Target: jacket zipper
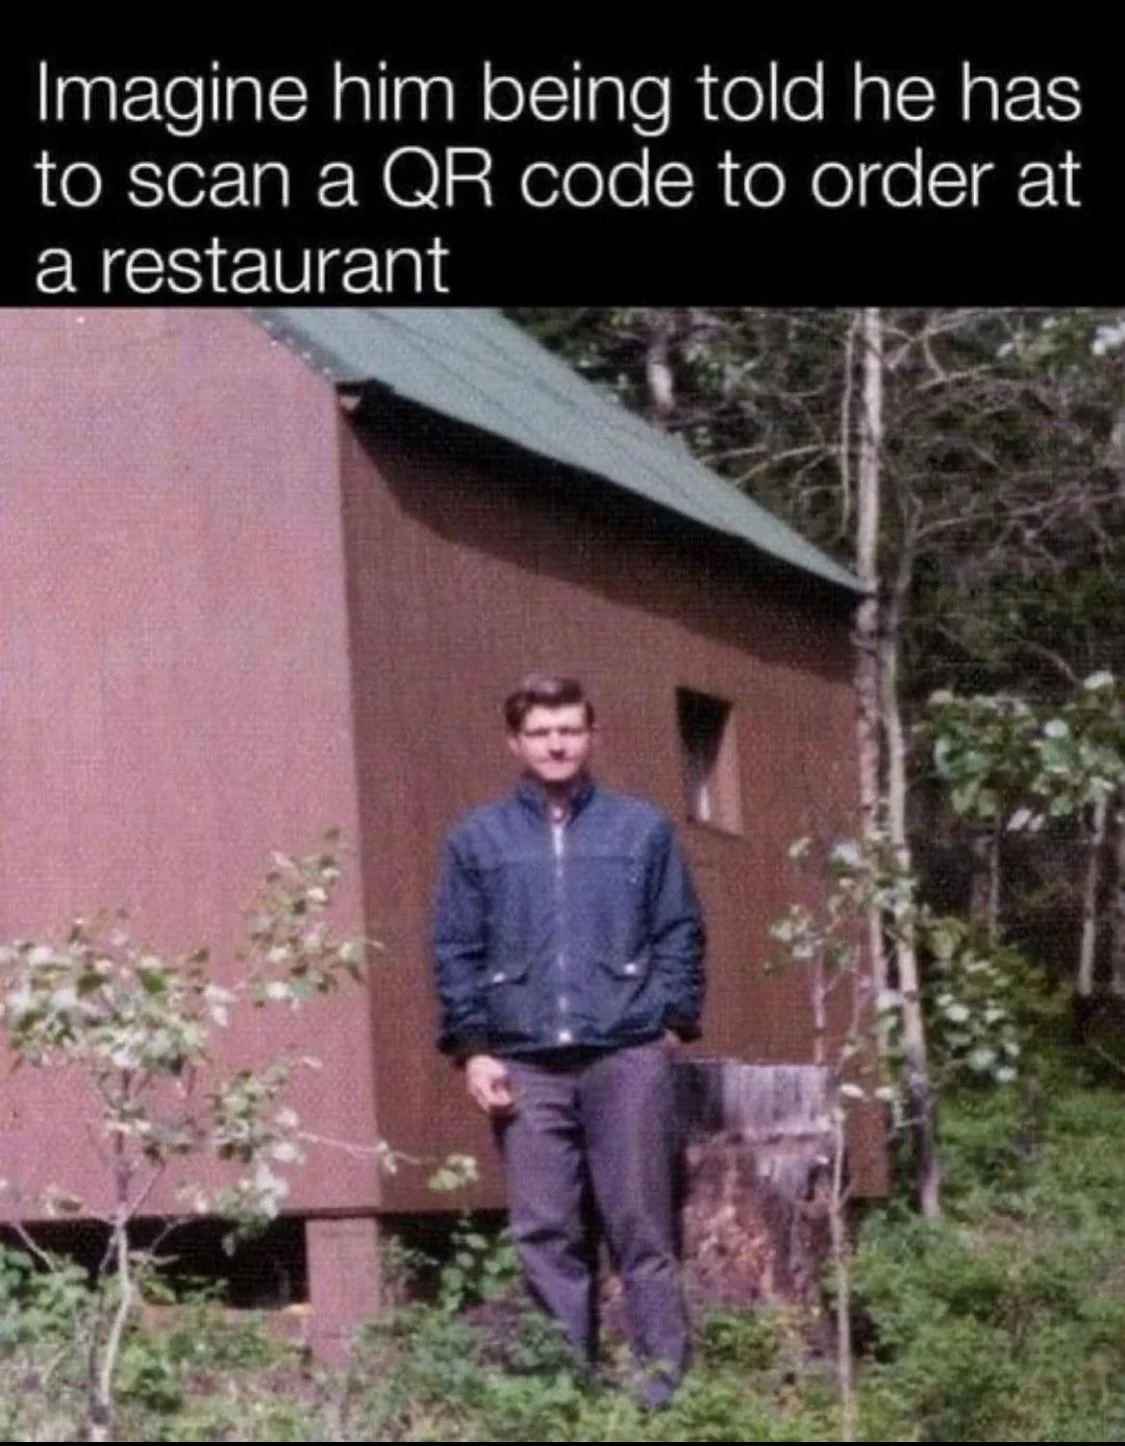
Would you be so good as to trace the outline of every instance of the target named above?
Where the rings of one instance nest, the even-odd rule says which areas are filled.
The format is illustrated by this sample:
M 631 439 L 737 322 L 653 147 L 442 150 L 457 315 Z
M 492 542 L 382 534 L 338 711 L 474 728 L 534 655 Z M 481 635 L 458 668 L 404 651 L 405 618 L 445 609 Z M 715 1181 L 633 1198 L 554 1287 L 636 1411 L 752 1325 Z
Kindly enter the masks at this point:
M 573 1043 L 573 1032 L 567 1027 L 566 1020 L 569 1009 L 569 1002 L 566 991 L 568 971 L 566 953 L 566 936 L 564 926 L 564 863 L 566 830 L 569 823 L 569 814 L 559 820 L 549 819 L 554 857 L 554 870 L 556 913 L 558 936 L 557 968 L 559 977 L 558 1011 L 559 1026 L 556 1032 L 557 1043 L 564 1045 Z

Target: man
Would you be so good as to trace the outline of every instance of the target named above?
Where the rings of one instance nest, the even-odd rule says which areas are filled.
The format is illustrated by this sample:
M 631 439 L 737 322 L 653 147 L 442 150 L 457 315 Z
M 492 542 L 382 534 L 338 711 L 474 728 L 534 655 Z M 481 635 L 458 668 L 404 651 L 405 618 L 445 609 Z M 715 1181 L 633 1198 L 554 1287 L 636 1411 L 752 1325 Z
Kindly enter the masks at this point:
M 652 804 L 598 787 L 587 772 L 594 741 L 594 711 L 577 680 L 533 674 L 504 703 L 509 747 L 523 771 L 514 795 L 468 814 L 446 841 L 437 903 L 436 956 L 443 1019 L 439 1047 L 463 1062 L 469 1094 L 493 1122 L 505 1165 L 513 1236 L 533 1295 L 560 1322 L 581 1362 L 593 1363 L 597 1345 L 596 1223 L 603 1229 L 622 1284 L 635 1353 L 643 1369 L 641 1395 L 647 1405 L 661 1405 L 673 1394 L 687 1364 L 688 1332 L 676 1257 L 672 1056 L 680 1041 L 698 1037 L 703 991 L 703 930 L 695 893 L 669 819 Z

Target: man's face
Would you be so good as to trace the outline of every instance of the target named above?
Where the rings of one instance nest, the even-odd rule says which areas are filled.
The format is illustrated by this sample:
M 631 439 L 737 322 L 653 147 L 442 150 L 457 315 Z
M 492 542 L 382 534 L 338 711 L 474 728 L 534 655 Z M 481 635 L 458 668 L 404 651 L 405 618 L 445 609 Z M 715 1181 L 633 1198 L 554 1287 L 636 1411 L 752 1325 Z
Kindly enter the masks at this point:
M 583 772 L 592 752 L 593 732 L 587 723 L 585 706 L 581 703 L 556 707 L 534 706 L 527 713 L 519 732 L 508 735 L 509 748 L 524 768 L 548 787 L 567 785 Z

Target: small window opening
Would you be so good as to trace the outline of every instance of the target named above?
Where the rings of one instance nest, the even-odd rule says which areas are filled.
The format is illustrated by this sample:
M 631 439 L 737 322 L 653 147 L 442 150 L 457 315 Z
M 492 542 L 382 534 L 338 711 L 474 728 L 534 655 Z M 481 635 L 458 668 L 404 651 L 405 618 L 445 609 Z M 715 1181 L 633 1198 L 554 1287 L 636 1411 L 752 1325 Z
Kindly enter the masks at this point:
M 718 698 L 685 689 L 677 689 L 677 707 L 687 811 L 689 819 L 732 833 L 740 833 L 742 826 L 736 736 L 732 705 Z

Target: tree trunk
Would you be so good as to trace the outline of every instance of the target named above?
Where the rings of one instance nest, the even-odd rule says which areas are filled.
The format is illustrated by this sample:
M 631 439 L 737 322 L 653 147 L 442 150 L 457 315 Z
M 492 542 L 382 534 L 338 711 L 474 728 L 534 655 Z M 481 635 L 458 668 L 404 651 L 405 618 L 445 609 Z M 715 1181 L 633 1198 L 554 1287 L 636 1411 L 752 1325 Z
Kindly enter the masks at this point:
M 845 1112 L 838 1100 L 834 1112 L 834 1137 L 832 1183 L 829 1210 L 830 1233 L 836 1292 L 836 1339 L 837 1371 L 841 1405 L 841 1425 L 840 1440 L 853 1443 L 857 1438 L 857 1409 L 851 1317 L 851 1254 L 847 1233 L 846 1211 L 848 1191 L 846 1173 Z
M 1115 800 L 1115 842 L 1113 855 L 1115 868 L 1111 914 L 1111 965 L 1112 991 L 1118 995 L 1125 995 L 1125 788 L 1119 788 Z
M 897 689 L 898 647 L 903 611 L 912 576 L 913 558 L 912 519 L 904 515 L 904 534 L 894 586 L 882 618 L 878 597 L 878 539 L 880 526 L 883 365 L 882 323 L 879 308 L 865 308 L 862 323 L 864 371 L 857 499 L 857 562 L 860 578 L 872 592 L 857 614 L 860 767 L 864 830 L 869 841 L 877 837 L 881 739 L 884 743 L 887 781 L 887 835 L 897 871 L 904 880 L 912 867 L 906 832 L 906 749 Z M 940 1171 L 936 1148 L 936 1112 L 929 1074 L 911 900 L 901 896 L 894 916 L 895 955 L 902 1006 L 906 1081 L 917 1160 L 919 1202 L 927 1219 L 940 1216 Z M 887 982 L 881 910 L 874 905 L 867 916 L 873 983 L 878 992 Z
M 899 987 L 902 997 L 903 1044 L 911 1126 L 915 1148 L 919 1204 L 925 1218 L 939 1219 L 941 1175 L 936 1143 L 936 1100 L 931 1082 L 921 996 L 913 900 L 904 892 L 898 894 L 894 912 L 895 955 Z M 912 569 L 912 547 L 908 536 L 903 542 L 897 578 L 889 604 L 881 642 L 882 716 L 887 739 L 888 801 L 888 836 L 896 871 L 903 881 L 911 875 L 912 861 L 906 830 L 906 745 L 897 689 L 898 649 L 904 603 Z
M 671 361 L 671 340 L 675 330 L 675 312 L 668 310 L 650 312 L 650 333 L 645 355 L 645 375 L 652 419 L 660 424 L 675 410 L 675 381 Z
M 871 846 L 880 834 L 881 750 L 879 679 L 879 617 L 877 548 L 879 525 L 879 449 L 881 444 L 882 382 L 881 326 L 878 308 L 866 308 L 862 314 L 863 380 L 857 489 L 856 571 L 869 594 L 857 610 L 855 622 L 858 768 L 859 772 L 861 829 L 865 842 Z M 886 988 L 887 976 L 881 913 L 876 904 L 868 910 L 866 925 L 868 957 L 876 993 Z M 853 348 L 849 344 L 846 362 L 850 369 Z
M 988 937 L 990 944 L 996 945 L 999 939 L 999 924 L 1001 889 L 1001 854 L 1000 850 L 1003 827 L 1003 821 L 999 819 L 989 838 L 989 886 L 987 919 L 988 925 Z
M 1106 836 L 1108 807 L 1106 798 L 1100 798 L 1092 805 L 1091 818 L 1083 893 L 1081 936 L 1076 986 L 1079 997 L 1088 998 L 1093 994 L 1097 936 L 1097 907 L 1101 876 L 1101 858 Z
M 831 1250 L 832 1181 L 838 1177 L 841 1202 L 848 1186 L 844 1162 L 834 1160 L 834 1148 L 844 1140 L 833 1127 L 833 1111 L 838 1109 L 829 1068 L 812 1065 L 752 1065 L 734 1060 L 683 1060 L 675 1066 L 679 1115 L 687 1139 L 682 1223 L 685 1275 L 692 1298 L 718 1307 L 746 1307 L 765 1302 L 809 1302 L 817 1297 Z
M 971 845 L 972 867 L 970 917 L 985 929 L 990 943 L 995 944 L 999 936 L 1000 872 L 1000 845 L 1002 824 L 998 823 L 987 832 L 974 834 Z

